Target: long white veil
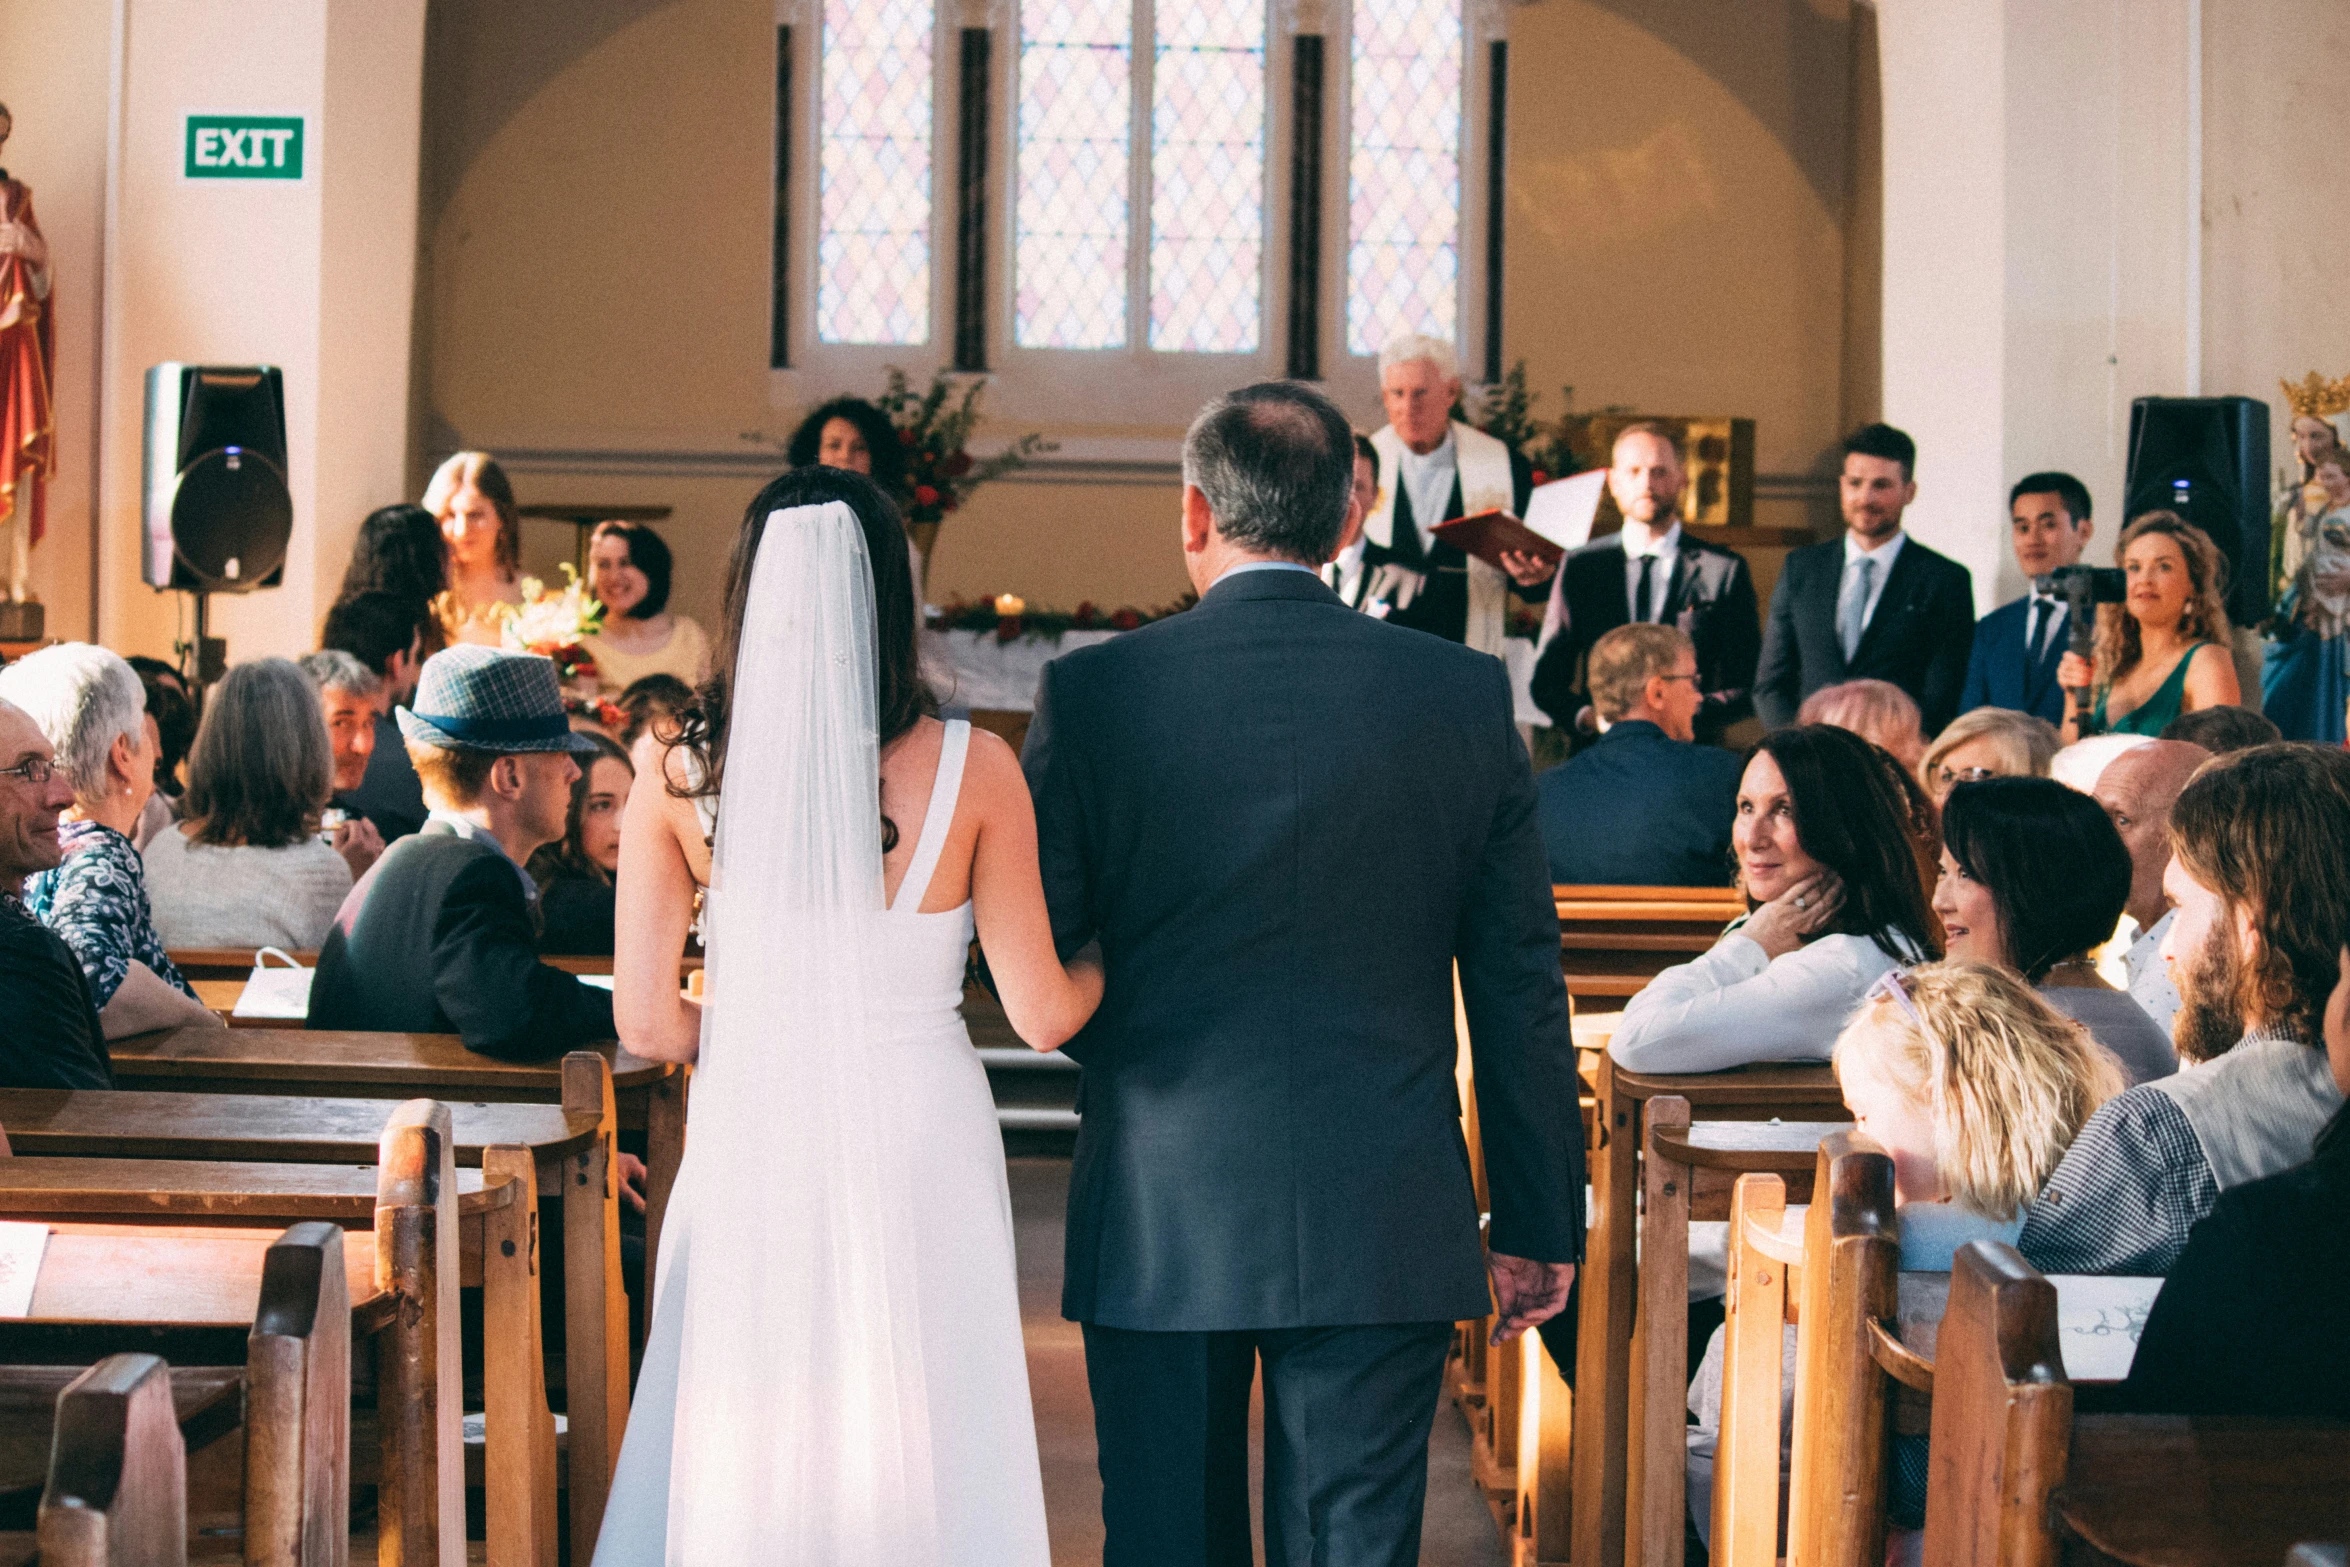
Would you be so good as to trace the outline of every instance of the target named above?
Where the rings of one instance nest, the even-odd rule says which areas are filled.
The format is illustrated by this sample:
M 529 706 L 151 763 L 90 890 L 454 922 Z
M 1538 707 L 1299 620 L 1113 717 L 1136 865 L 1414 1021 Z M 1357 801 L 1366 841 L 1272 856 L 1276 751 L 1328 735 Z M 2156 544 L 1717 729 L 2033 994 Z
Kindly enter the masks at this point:
M 757 550 L 732 686 L 706 933 L 709 995 L 691 1114 L 691 1157 L 704 1188 L 683 1268 L 684 1316 L 670 1495 L 668 1560 L 692 1566 L 755 1562 L 827 1567 L 938 1560 L 929 1425 L 904 1172 L 888 1169 L 871 1131 L 889 1111 L 870 1048 L 867 982 L 884 912 L 878 757 L 874 594 L 864 535 L 852 510 L 839 501 L 772 512 Z

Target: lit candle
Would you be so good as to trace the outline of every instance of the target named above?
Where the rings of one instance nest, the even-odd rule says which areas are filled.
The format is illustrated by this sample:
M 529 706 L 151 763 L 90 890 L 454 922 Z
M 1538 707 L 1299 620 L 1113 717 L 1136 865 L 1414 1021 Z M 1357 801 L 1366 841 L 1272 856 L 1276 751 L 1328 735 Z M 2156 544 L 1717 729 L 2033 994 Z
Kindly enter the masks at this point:
M 995 601 L 995 608 L 999 617 L 1010 618 L 1021 616 L 1025 611 L 1025 600 L 1016 595 L 1007 593 L 998 596 Z

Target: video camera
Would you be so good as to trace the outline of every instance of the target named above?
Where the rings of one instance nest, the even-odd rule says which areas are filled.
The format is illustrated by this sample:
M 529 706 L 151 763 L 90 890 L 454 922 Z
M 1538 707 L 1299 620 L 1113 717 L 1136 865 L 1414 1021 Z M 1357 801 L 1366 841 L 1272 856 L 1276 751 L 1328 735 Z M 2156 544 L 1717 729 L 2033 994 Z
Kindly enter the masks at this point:
M 2093 660 L 2096 625 L 2096 606 L 2102 603 L 2122 603 L 2127 595 L 2127 575 L 2118 568 L 2072 565 L 2034 578 L 2034 591 L 2054 596 L 2068 605 L 2068 651 Z M 2075 691 L 2079 737 L 2086 738 L 2099 731 L 2085 688 Z

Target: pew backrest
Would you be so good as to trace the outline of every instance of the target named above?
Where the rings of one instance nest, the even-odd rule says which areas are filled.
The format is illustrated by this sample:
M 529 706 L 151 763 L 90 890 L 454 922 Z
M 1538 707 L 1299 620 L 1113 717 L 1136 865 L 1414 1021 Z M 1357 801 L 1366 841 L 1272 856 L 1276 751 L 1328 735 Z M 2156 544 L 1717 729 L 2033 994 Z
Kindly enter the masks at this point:
M 99 1362 L 73 1380 L 59 1396 L 50 1470 L 36 1525 L 42 1567 L 182 1567 L 186 1560 L 186 1491 L 184 1447 L 173 1404 L 169 1368 L 156 1355 L 120 1353 Z

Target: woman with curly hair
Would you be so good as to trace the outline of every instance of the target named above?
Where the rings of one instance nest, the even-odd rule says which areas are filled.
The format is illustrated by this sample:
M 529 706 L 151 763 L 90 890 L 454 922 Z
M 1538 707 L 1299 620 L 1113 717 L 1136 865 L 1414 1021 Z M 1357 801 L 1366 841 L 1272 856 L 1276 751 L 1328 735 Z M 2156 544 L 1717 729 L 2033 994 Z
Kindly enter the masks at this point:
M 907 466 L 904 447 L 896 427 L 879 408 L 865 399 L 845 395 L 820 404 L 804 418 L 789 441 L 786 457 L 792 467 L 821 466 L 850 470 L 868 476 L 901 511 L 905 503 Z
M 2084 694 L 2093 690 L 2096 731 L 2156 735 L 2183 713 L 2241 702 L 2224 602 L 2225 565 L 2210 537 L 2172 511 L 2145 512 L 2123 529 L 2116 555 L 2128 581 L 2125 603 L 2099 607 L 2094 662 L 2068 652 L 2059 668 L 2059 681 L 2068 694 L 2063 737 L 2068 744 L 2081 737 L 2080 707 Z

